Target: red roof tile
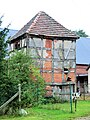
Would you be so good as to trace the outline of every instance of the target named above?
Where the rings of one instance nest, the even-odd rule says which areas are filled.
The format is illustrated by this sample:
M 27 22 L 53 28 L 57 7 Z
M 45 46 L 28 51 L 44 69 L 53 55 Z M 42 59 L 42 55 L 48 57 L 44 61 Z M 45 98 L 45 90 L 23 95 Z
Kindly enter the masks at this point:
M 36 35 L 50 36 L 55 37 L 61 37 L 70 38 L 68 37 L 76 39 L 79 37 L 77 36 L 72 32 L 64 27 L 64 26 L 60 24 L 47 14 L 46 13 L 41 11 L 42 12 L 40 12 L 33 17 L 23 28 L 16 33 L 17 34 L 13 36 L 11 40 L 15 39 L 21 36 L 26 33 Z

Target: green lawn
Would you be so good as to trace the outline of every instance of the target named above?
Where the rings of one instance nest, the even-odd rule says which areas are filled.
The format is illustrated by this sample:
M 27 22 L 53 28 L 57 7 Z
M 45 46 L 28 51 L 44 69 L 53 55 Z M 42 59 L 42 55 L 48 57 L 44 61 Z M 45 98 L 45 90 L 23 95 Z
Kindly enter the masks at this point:
M 28 115 L 26 116 L 21 116 L 23 117 L 17 116 L 19 117 L 9 116 L 2 116 L 1 115 L 0 120 L 72 120 L 77 117 L 90 115 L 90 101 L 78 101 L 77 106 L 77 110 L 75 113 L 74 107 L 74 103 L 73 106 L 73 113 L 70 113 L 70 105 L 69 103 L 59 104 L 50 104 L 44 105 L 37 107 L 26 109 L 28 113 Z

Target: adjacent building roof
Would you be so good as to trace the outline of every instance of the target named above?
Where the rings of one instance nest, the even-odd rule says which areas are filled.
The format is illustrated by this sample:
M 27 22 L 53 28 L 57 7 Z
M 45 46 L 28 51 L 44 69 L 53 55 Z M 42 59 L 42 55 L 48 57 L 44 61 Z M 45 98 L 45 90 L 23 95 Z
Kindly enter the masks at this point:
M 79 64 L 90 64 L 90 38 L 81 37 L 81 38 L 76 41 L 76 63 Z
M 9 33 L 8 31 L 7 35 L 5 39 L 7 40 L 9 36 L 10 37 L 11 37 L 15 35 L 18 31 L 19 30 L 9 29 Z M 0 31 L 4 30 L 2 29 L 4 28 L 0 28 Z
M 19 30 L 9 29 L 9 31 L 6 37 L 6 39 L 9 37 L 11 37 L 15 35 L 18 31 Z
M 72 32 L 56 21 L 54 19 L 44 12 L 41 11 L 33 17 L 25 26 L 24 24 L 24 27 L 20 30 L 13 36 L 11 40 L 17 39 L 19 37 L 27 33 L 32 35 L 36 35 L 41 36 L 39 35 L 44 36 L 55 37 L 59 37 L 70 38 L 77 39 L 78 37 L 79 36 L 75 35 L 76 34 Z
M 88 70 L 87 72 L 88 65 L 84 64 L 77 64 L 76 67 L 76 75 L 79 76 L 87 76 L 88 74 Z

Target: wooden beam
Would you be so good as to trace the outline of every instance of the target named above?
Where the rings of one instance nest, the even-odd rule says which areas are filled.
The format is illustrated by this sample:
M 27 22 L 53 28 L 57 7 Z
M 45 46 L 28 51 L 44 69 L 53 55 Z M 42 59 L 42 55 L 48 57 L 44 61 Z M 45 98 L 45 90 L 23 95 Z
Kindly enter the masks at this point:
M 19 92 L 18 92 L 13 96 L 1 106 L 0 105 L 0 110 L 6 106 L 19 95 Z

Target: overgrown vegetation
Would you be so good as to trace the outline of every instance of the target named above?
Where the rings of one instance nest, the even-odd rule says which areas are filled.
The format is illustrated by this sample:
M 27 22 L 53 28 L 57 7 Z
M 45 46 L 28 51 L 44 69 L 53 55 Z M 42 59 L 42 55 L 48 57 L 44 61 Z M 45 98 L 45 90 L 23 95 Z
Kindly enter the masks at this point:
M 8 67 L 7 71 L 8 69 L 7 76 L 8 76 L 5 83 L 4 84 L 5 90 L 4 88 L 5 94 L 2 94 L 6 97 L 3 99 L 7 100 L 12 97 L 16 92 L 17 94 L 18 88 L 18 84 L 21 84 L 21 91 L 22 89 L 21 96 L 21 102 L 19 105 L 18 99 L 19 98 L 17 98 L 10 103 L 12 104 L 9 104 L 7 108 L 8 108 L 8 109 L 7 113 L 12 114 L 12 113 L 15 114 L 16 110 L 17 112 L 20 105 L 22 108 L 25 107 L 35 106 L 36 105 L 42 103 L 44 95 L 45 84 L 43 79 L 40 75 L 39 69 L 34 66 L 34 62 L 30 56 L 25 54 L 25 52 L 24 54 L 22 50 L 21 52 L 14 52 L 14 53 L 11 57 L 6 60 L 8 64 L 6 66 Z M 7 111 L 4 111 L 4 115 L 6 112 Z

